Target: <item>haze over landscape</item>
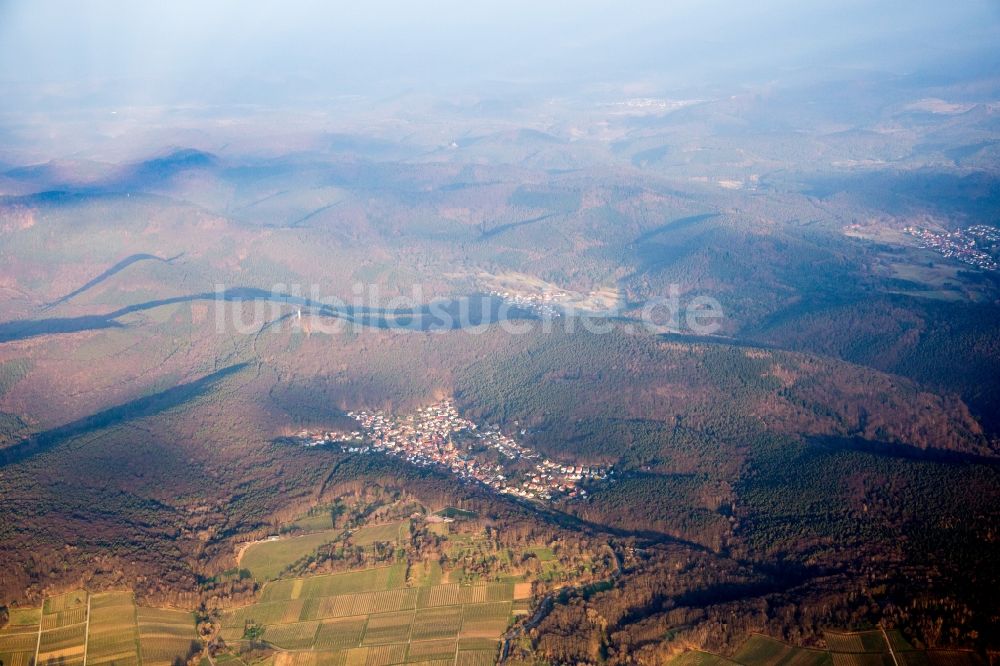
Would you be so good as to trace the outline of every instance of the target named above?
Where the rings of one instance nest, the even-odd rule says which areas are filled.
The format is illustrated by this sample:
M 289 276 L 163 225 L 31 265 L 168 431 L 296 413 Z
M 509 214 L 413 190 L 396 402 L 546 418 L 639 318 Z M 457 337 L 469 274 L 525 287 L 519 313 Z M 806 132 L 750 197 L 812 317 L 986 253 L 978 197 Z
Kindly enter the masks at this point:
M 1000 655 L 1000 13 L 995 2 L 795 2 L 365 3 L 44 2 L 0 3 L 0 666 L 347 666 L 533 664 L 672 664 L 676 666 L 985 666 Z

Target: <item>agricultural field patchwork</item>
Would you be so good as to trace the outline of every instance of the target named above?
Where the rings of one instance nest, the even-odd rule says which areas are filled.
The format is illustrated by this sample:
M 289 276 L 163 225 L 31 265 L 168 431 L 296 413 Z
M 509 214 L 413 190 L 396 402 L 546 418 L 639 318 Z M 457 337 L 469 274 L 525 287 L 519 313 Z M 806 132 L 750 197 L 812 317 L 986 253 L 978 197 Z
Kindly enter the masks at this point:
M 670 662 L 672 666 L 738 666 L 738 663 L 719 655 L 695 650 L 691 650 L 683 653 Z
M 510 557 L 497 557 L 502 572 L 473 574 L 433 557 L 411 565 L 378 544 L 389 543 L 406 550 L 410 541 L 412 518 L 396 519 L 337 532 L 348 547 L 389 554 L 391 565 L 375 559 L 373 565 L 341 572 L 287 577 L 288 543 L 300 542 L 303 536 L 258 543 L 243 552 L 261 585 L 255 603 L 218 612 L 214 619 L 226 647 L 223 653 L 203 657 L 201 666 L 393 666 L 400 664 L 485 666 L 496 663 L 502 637 L 516 619 L 530 612 L 533 586 L 520 571 L 511 568 Z M 194 612 L 137 606 L 131 590 L 94 593 L 78 590 L 45 599 L 42 609 L 12 609 L 8 625 L 0 633 L 0 658 L 5 666 L 174 666 L 202 653 L 203 644 L 197 634 Z M 448 527 L 446 539 L 472 560 L 490 548 L 479 534 L 454 534 Z M 270 581 L 260 574 L 260 565 L 286 575 Z M 336 530 L 325 530 L 303 538 L 329 539 Z M 330 514 L 314 515 L 316 527 Z
M 42 611 L 43 615 L 57 613 L 85 606 L 87 601 L 87 593 L 83 590 L 76 590 L 62 594 L 46 598 L 43 604 Z
M 0 632 L 0 662 L 5 666 L 84 666 L 169 666 L 199 651 L 202 647 L 195 630 L 194 616 L 189 612 L 137 607 L 131 592 L 124 591 L 89 594 L 81 589 L 73 592 L 47 598 L 40 609 L 16 609 L 11 612 L 9 622 Z
M 88 594 L 84 591 L 78 590 L 46 599 L 42 608 L 36 663 L 41 665 L 58 664 L 66 666 L 82 666 L 85 662 L 87 632 Z
M 315 639 L 315 649 L 320 650 L 343 650 L 360 644 L 366 628 L 367 622 L 367 617 L 356 617 L 322 622 L 318 630 Z
M 403 611 L 403 612 L 369 615 L 362 643 L 364 645 L 378 645 L 390 643 L 405 643 L 409 641 L 411 625 L 415 616 L 415 611 Z
M 440 584 L 406 587 L 407 573 L 403 563 L 351 572 L 269 582 L 263 589 L 259 603 L 225 612 L 221 618 L 222 634 L 228 645 L 236 644 L 253 636 L 282 651 L 275 660 L 275 666 L 349 665 L 384 666 L 403 663 L 484 665 L 495 663 L 500 639 L 512 620 L 515 582 L 485 583 L 474 585 Z M 416 579 L 428 581 L 441 576 L 419 575 Z
M 415 614 L 412 629 L 412 640 L 425 640 L 457 637 L 462 627 L 463 612 L 461 606 L 445 606 L 441 607 L 421 609 L 420 613 Z
M 891 656 L 887 653 L 869 653 L 861 652 L 847 653 L 833 652 L 831 654 L 833 666 L 893 666 L 893 662 Z
M 855 653 L 883 653 L 888 651 L 888 647 L 880 631 L 863 631 L 850 633 L 830 632 L 825 632 L 824 637 L 830 650 L 834 652 Z
M 39 622 L 42 616 L 39 609 L 24 610 L 18 609 L 11 612 L 8 625 L 0 631 L 0 661 L 6 666 L 29 666 L 34 660 L 36 647 L 38 640 Z
M 752 635 L 730 659 L 719 655 L 695 650 L 682 653 L 671 662 L 671 666 L 792 666 L 979 666 L 984 664 L 981 657 L 973 651 L 949 650 L 917 650 L 897 631 L 870 630 L 859 632 L 826 632 L 824 636 L 828 646 L 826 650 L 792 646 L 772 638 L 761 635 Z
M 364 592 L 381 591 L 401 587 L 405 579 L 406 565 L 401 563 L 389 566 L 377 567 L 337 574 L 275 581 L 264 586 L 261 598 L 262 602 L 282 601 L 302 599 L 311 599 Z

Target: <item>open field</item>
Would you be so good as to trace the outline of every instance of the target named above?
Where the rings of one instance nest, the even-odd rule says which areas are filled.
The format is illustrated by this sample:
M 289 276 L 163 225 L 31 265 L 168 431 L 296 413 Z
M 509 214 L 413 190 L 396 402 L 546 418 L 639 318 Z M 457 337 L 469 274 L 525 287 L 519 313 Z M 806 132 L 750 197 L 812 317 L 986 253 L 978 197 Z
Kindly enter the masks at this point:
M 331 529 L 295 537 L 266 541 L 249 546 L 240 558 L 240 566 L 249 569 L 257 580 L 267 580 L 275 578 L 288 566 L 302 558 L 314 553 L 317 548 L 333 541 L 341 535 L 342 531 Z
M 9 609 L 9 624 L 7 628 L 18 626 L 29 626 L 36 625 L 40 622 L 41 612 L 41 608 L 29 608 L 25 609 L 19 608 Z
M 327 510 L 323 510 L 305 516 L 295 521 L 293 525 L 306 532 L 313 532 L 334 529 L 331 513 Z
M 383 542 L 398 543 L 409 527 L 409 520 L 396 522 L 377 525 L 365 526 L 352 533 L 350 539 L 355 545 L 364 546 L 372 545 L 377 542 Z
M 531 549 L 527 552 L 533 553 L 541 562 L 548 562 L 555 559 L 555 555 L 552 549 L 546 546 L 540 546 Z
M 334 529 L 330 511 L 318 511 L 294 521 L 292 525 L 307 533 L 297 536 L 285 537 L 264 541 L 250 545 L 240 554 L 239 561 L 240 565 L 248 569 L 260 580 L 276 578 L 285 567 L 312 553 L 319 547 L 333 541 L 343 534 L 342 530 Z M 353 531 L 350 535 L 351 543 L 360 546 L 370 546 L 378 542 L 398 543 L 407 536 L 410 520 L 403 520 L 380 524 L 363 526 Z

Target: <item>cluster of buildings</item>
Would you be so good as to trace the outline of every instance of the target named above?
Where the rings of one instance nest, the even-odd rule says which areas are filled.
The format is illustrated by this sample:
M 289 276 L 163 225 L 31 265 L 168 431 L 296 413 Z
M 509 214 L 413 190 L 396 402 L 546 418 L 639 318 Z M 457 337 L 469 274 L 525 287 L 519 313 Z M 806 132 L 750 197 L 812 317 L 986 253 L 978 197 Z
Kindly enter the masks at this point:
M 473 422 L 460 416 L 449 399 L 420 409 L 408 416 L 398 417 L 382 411 L 347 412 L 359 423 L 361 429 L 348 433 L 302 431 L 297 435 L 303 445 L 338 444 L 345 452 L 362 454 L 379 452 L 402 458 L 413 465 L 430 466 L 449 471 L 464 480 L 482 483 L 499 492 L 532 500 L 551 500 L 561 496 L 584 497 L 588 492 L 580 485 L 585 482 L 605 479 L 611 472 L 601 467 L 560 464 L 517 442 L 494 426 L 480 428 Z
M 919 247 L 933 249 L 945 257 L 954 258 L 965 263 L 987 270 L 996 270 L 1000 268 L 997 261 L 991 253 L 980 248 L 984 245 L 990 245 L 995 255 L 996 246 L 1000 241 L 1000 229 L 984 225 L 975 225 L 962 230 L 944 233 L 911 226 L 905 227 L 904 231 L 917 238 Z
M 505 302 L 530 311 L 543 317 L 559 317 L 562 313 L 558 306 L 559 300 L 556 294 L 550 293 L 524 295 L 503 291 L 494 290 L 489 293 L 501 299 Z
M 693 99 L 687 100 L 673 100 L 653 98 L 630 98 L 623 101 L 612 103 L 611 106 L 634 112 L 660 112 L 679 109 L 699 102 L 700 100 Z
M 996 244 L 1000 243 L 1000 228 L 987 225 L 980 224 L 971 226 L 965 229 L 965 233 L 977 238 L 985 243 Z

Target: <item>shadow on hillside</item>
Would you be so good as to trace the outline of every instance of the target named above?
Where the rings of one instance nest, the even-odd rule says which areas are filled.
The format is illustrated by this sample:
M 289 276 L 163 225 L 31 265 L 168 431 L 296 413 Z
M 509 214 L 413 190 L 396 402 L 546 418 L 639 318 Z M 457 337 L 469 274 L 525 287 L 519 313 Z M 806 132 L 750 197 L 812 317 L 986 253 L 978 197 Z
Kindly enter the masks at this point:
M 124 325 L 106 316 L 100 315 L 86 315 L 77 317 L 63 318 L 53 318 L 38 320 L 19 320 L 0 323 L 0 343 L 30 338 L 44 335 L 73 333 L 83 331 L 110 328 L 120 328 Z
M 517 320 L 533 320 L 538 318 L 528 310 L 507 306 L 501 299 L 485 295 L 476 295 L 439 301 L 413 308 L 373 308 L 332 305 L 298 296 L 246 287 L 240 287 L 218 292 L 206 292 L 148 301 L 127 306 L 103 315 L 86 315 L 78 317 L 12 321 L 0 323 L 0 343 L 53 334 L 59 334 L 126 326 L 116 320 L 123 316 L 163 306 L 194 301 L 267 301 L 301 308 L 319 316 L 341 319 L 367 327 L 389 330 L 408 330 L 425 332 L 455 330 L 489 325 L 502 319 Z
M 133 264 L 141 261 L 152 260 L 169 263 L 181 257 L 183 253 L 165 259 L 155 255 L 141 253 L 143 254 L 133 254 L 118 262 L 106 270 L 77 289 L 59 298 L 43 307 L 43 311 L 65 302 L 103 282 Z
M 631 244 L 636 245 L 641 244 L 650 240 L 656 236 L 669 231 L 676 231 L 696 225 L 700 223 L 719 216 L 719 213 L 706 213 L 677 219 L 649 230 L 632 240 Z
M 557 213 L 552 213 L 521 221 L 504 224 L 485 230 L 481 233 L 480 239 L 485 240 L 510 230 L 524 226 L 536 223 L 555 217 Z
M 1000 457 L 933 448 L 923 449 L 908 444 L 875 441 L 854 437 L 818 436 L 809 439 L 809 443 L 821 450 L 834 452 L 839 451 L 854 451 L 877 456 L 950 464 L 979 464 L 995 466 L 1000 465 Z
M 181 405 L 203 395 L 221 380 L 244 369 L 249 364 L 242 363 L 229 366 L 196 380 L 118 405 L 66 424 L 34 435 L 6 449 L 0 450 L 0 467 L 18 463 L 41 453 L 67 439 L 92 431 L 110 427 L 130 420 L 155 415 Z

